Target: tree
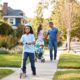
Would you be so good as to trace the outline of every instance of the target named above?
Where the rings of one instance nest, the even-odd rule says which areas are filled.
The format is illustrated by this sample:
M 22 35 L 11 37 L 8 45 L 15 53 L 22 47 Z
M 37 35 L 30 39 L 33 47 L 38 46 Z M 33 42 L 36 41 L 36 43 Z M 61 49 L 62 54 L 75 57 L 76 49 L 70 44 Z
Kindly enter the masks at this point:
M 70 39 L 76 36 L 79 37 L 80 35 L 79 36 L 80 30 L 79 32 L 80 26 L 80 21 L 79 23 L 80 17 L 80 4 L 77 3 L 76 0 L 58 0 L 56 3 L 56 5 L 54 9 L 53 10 L 52 15 L 50 19 L 51 20 L 57 25 L 60 27 L 58 27 L 61 32 L 63 38 L 66 38 L 67 36 L 68 46 L 68 51 L 70 48 Z
M 32 22 L 33 22 L 33 26 L 36 31 L 38 25 L 40 24 L 38 23 L 43 23 L 44 26 L 47 27 L 45 24 L 47 23 L 44 23 L 48 21 L 45 19 L 44 19 L 43 15 L 43 11 L 45 7 L 47 10 L 48 5 L 48 1 L 47 3 L 48 0 L 41 0 L 38 4 L 38 6 L 35 12 L 36 12 L 36 16 Z
M 72 9 L 72 1 L 74 0 L 65 0 L 64 10 L 63 15 L 63 19 L 65 24 L 67 28 L 67 48 L 69 52 L 70 48 L 70 43 L 71 33 L 71 29 L 72 23 L 71 25 L 72 21 L 72 15 L 71 17 Z
M 72 25 L 71 36 L 72 38 L 76 37 L 79 38 L 80 41 L 80 33 L 79 35 L 80 31 L 80 3 L 74 2 L 73 5 L 73 20 Z
M 54 22 L 54 24 L 58 27 L 60 32 L 61 32 L 61 39 L 64 40 L 65 40 L 66 36 L 66 28 L 63 21 L 63 17 L 64 5 L 64 0 L 56 0 L 55 5 L 54 7 L 53 5 L 53 9 L 52 14 L 49 20 Z

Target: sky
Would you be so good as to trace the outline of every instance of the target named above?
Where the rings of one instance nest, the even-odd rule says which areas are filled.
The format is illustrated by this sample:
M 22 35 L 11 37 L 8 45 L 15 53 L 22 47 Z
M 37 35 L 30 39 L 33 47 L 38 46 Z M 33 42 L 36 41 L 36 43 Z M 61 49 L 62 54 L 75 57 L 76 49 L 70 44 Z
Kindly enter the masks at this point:
M 27 17 L 33 18 L 35 15 L 35 11 L 37 7 L 37 5 L 40 0 L 0 0 L 0 3 L 3 4 L 4 2 L 8 2 L 8 6 L 9 6 L 14 9 L 19 9 L 23 11 Z M 50 7 L 47 11 L 45 8 L 44 12 L 43 16 L 44 14 L 44 18 L 46 18 L 50 17 L 51 12 L 51 8 Z
M 35 16 L 35 11 L 37 7 L 37 5 L 40 0 L 0 0 L 0 3 L 3 4 L 4 2 L 8 2 L 8 4 L 11 8 L 15 9 L 19 9 L 23 11 L 27 17 L 32 18 Z M 44 18 L 46 18 L 50 17 L 52 9 L 51 10 L 51 6 L 49 6 L 48 10 L 46 9 L 43 11 L 44 15 L 43 13 Z M 76 0 L 79 1 L 80 3 L 80 0 Z

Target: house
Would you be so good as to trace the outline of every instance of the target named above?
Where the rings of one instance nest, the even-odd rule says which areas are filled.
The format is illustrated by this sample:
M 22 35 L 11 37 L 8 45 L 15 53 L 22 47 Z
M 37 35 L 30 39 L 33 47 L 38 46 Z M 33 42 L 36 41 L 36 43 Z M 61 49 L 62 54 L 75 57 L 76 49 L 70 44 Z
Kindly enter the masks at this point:
M 13 9 L 10 7 L 8 7 L 8 3 L 4 3 L 2 7 L 3 15 L 3 19 L 9 23 L 10 23 L 13 28 L 16 29 L 18 25 L 19 27 L 20 24 L 24 24 L 25 20 L 24 18 L 25 16 L 23 12 L 24 11 Z

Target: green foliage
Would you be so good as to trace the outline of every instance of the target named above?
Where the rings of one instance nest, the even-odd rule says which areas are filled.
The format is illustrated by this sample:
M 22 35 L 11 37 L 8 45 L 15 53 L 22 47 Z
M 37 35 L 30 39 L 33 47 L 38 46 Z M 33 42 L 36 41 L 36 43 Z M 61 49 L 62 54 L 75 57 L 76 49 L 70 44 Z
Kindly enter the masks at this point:
M 18 27 L 15 32 L 16 33 L 16 37 L 19 38 L 21 37 L 24 32 L 24 27 L 25 26 L 22 25 L 18 26 Z
M 0 54 L 8 54 L 10 53 L 6 50 L 0 50 Z
M 0 47 L 2 47 L 7 48 L 8 47 L 8 43 L 4 41 L 0 41 Z
M 12 27 L 8 24 L 5 22 L 0 22 L 0 47 L 9 48 L 14 45 L 17 41 L 16 30 L 12 29 Z M 18 35 L 20 35 L 19 31 L 18 33 L 17 31 Z
M 65 12 L 65 0 L 59 0 L 56 4 L 55 8 L 52 9 L 54 9 L 52 13 L 51 17 L 52 18 L 48 19 L 53 21 L 55 25 L 57 25 L 59 29 L 61 32 L 61 36 L 64 41 L 66 38 L 66 31 L 68 27 L 68 25 L 66 28 L 67 22 L 63 20 L 66 19 L 66 15 L 65 17 L 64 12 L 66 13 L 68 12 Z M 70 0 L 71 5 L 72 4 L 71 8 L 72 6 L 71 18 L 71 22 L 70 20 L 71 24 L 71 38 L 78 37 L 80 40 L 80 33 L 79 35 L 80 31 L 80 6 L 77 2 L 76 0 Z M 67 18 L 67 20 L 68 20 L 68 19 Z
M 15 36 L 14 38 L 11 36 L 0 36 L 0 47 L 9 48 L 15 44 L 17 42 Z
M 10 35 L 14 32 L 13 31 L 12 27 L 8 24 L 4 22 L 0 22 L 0 35 Z
M 62 46 L 62 41 L 59 41 L 58 43 L 58 47 Z
M 80 33 L 79 35 L 80 31 L 80 5 L 78 3 L 74 2 L 73 7 L 73 18 L 72 27 L 71 36 L 72 38 L 76 37 L 80 39 Z
M 58 68 L 69 68 L 76 69 L 80 69 L 80 55 L 68 54 L 62 54 L 60 57 L 58 65 Z
M 1 79 L 9 75 L 15 71 L 8 69 L 0 69 L 0 79 Z
M 20 67 L 21 65 L 21 54 L 0 54 L 0 67 Z
M 49 21 L 53 21 L 54 25 L 59 29 L 62 40 L 65 40 L 66 38 L 66 28 L 63 21 L 62 17 L 63 17 L 64 4 L 64 0 L 60 0 L 55 4 L 57 5 L 53 7 L 56 7 L 52 9 L 54 9 L 52 12 L 52 14 L 49 20 Z
M 80 80 L 80 70 L 69 70 L 65 71 L 57 71 L 54 76 L 53 80 Z

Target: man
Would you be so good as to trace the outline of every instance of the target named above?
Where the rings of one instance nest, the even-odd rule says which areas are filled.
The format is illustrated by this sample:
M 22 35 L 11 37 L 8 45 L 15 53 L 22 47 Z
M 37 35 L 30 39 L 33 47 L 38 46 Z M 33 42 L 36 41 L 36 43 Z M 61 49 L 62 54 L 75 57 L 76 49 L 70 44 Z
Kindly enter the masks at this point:
M 57 52 L 57 42 L 58 30 L 59 29 L 55 28 L 53 22 L 49 22 L 49 27 L 52 28 L 48 30 L 48 32 L 47 37 L 49 34 L 49 42 L 48 46 L 50 51 L 50 59 L 52 62 L 53 58 L 53 48 L 54 50 L 54 60 L 56 60 Z

